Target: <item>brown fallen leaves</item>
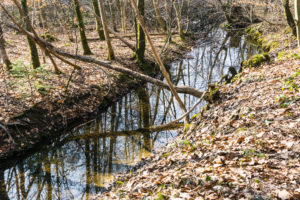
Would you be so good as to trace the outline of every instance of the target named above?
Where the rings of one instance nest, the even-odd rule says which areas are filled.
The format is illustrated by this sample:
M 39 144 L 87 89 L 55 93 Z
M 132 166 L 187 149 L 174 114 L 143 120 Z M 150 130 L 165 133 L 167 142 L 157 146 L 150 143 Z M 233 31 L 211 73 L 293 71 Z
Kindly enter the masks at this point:
M 218 199 L 300 199 L 300 94 L 299 90 L 300 82 L 300 60 L 273 63 L 275 64 L 265 65 L 257 69 L 245 69 L 233 84 L 224 86 L 220 89 L 222 96 L 221 102 L 192 122 L 196 125 L 187 132 L 180 135 L 174 143 L 170 144 L 162 151 L 146 159 L 149 163 L 134 173 L 115 177 L 115 181 L 122 183 L 115 187 L 111 191 L 93 198 L 96 199 L 171 199 L 175 200 Z
M 9 30 L 5 30 L 6 49 L 9 57 L 14 66 L 10 73 L 0 70 L 0 123 L 6 124 L 11 122 L 13 116 L 19 115 L 31 108 L 34 104 L 51 102 L 58 103 L 59 109 L 52 108 L 52 103 L 47 106 L 49 114 L 47 121 L 50 128 L 53 129 L 54 123 L 58 121 L 53 116 L 58 113 L 66 119 L 70 119 L 97 111 L 104 97 L 113 101 L 115 94 L 121 94 L 126 91 L 125 83 L 122 85 L 116 82 L 119 73 L 113 71 L 101 69 L 96 67 L 92 64 L 83 63 L 78 61 L 68 60 L 82 67 L 82 69 L 73 71 L 73 67 L 69 66 L 55 58 L 56 64 L 63 73 L 61 74 L 55 74 L 49 58 L 42 56 L 44 54 L 39 50 L 40 59 L 43 63 L 41 68 L 33 71 L 30 66 L 30 57 L 28 47 L 25 36 L 16 34 Z M 131 59 L 133 53 L 116 38 L 112 42 L 115 49 L 116 59 L 112 64 L 122 67 L 128 67 L 133 70 L 140 70 L 135 61 Z M 53 29 L 53 33 L 60 40 L 51 44 L 68 52 L 75 53 L 78 46 L 78 53 L 82 54 L 81 45 L 74 42 L 70 42 L 66 34 L 59 31 L 55 34 Z M 93 53 L 92 57 L 102 60 L 106 60 L 107 52 L 104 41 L 95 40 L 88 42 Z M 4 133 L 0 128 L 0 158 L 4 156 L 8 153 L 21 148 L 21 145 L 14 145 L 10 142 Z M 154 44 L 161 50 L 164 43 L 164 35 L 153 36 Z M 167 56 L 172 60 L 178 59 L 178 55 L 171 51 L 178 49 L 179 45 L 171 45 Z M 87 32 L 89 38 L 97 38 L 97 32 Z M 39 142 L 35 138 L 35 134 L 30 132 L 33 139 L 32 143 Z M 178 41 L 178 35 L 173 38 Z M 130 39 L 133 44 L 135 38 Z M 65 89 L 68 84 L 68 90 Z M 73 77 L 70 79 L 71 73 Z M 184 50 L 181 51 L 183 55 Z

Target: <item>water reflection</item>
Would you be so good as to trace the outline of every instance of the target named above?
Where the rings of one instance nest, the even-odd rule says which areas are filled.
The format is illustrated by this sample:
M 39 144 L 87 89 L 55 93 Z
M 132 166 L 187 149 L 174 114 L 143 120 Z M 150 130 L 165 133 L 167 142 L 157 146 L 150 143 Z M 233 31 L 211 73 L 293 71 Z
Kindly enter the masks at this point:
M 77 128 L 68 134 L 61 137 L 52 145 L 44 146 L 43 150 L 4 170 L 0 170 L 0 199 L 8 200 L 62 199 L 88 199 L 92 195 L 103 191 L 105 186 L 109 184 L 115 173 L 130 170 L 134 164 L 150 154 L 152 150 L 161 147 L 170 142 L 176 135 L 176 126 L 167 129 L 149 130 L 150 126 L 161 125 L 175 119 L 182 114 L 172 94 L 168 91 L 146 83 L 144 86 L 126 95 L 123 99 L 111 106 L 108 110 L 93 121 L 83 126 Z M 245 59 L 250 55 L 256 53 L 256 49 L 249 45 L 241 33 L 228 33 L 221 31 L 216 31 L 209 35 L 209 39 L 200 41 L 198 46 L 191 51 L 187 57 L 193 57 L 173 64 L 170 74 L 174 84 L 179 85 L 188 85 L 203 90 L 211 82 L 219 80 L 221 76 L 227 73 L 229 67 L 239 68 L 241 61 Z M 197 101 L 196 97 L 181 94 L 185 104 L 189 108 Z M 192 114 L 200 111 L 201 105 Z

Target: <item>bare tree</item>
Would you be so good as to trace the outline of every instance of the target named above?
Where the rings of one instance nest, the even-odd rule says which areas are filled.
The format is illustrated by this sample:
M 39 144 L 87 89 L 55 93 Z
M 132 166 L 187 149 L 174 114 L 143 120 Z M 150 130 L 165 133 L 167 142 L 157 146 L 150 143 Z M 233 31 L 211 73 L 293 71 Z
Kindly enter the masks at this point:
M 104 4 L 103 0 L 99 0 L 100 6 L 100 11 L 102 22 L 103 27 L 105 36 L 106 44 L 107 42 L 108 56 L 108 60 L 112 60 L 116 58 L 115 57 L 114 52 L 112 47 L 110 38 L 109 33 L 107 26 L 106 14 L 105 13 Z
M 164 22 L 161 16 L 160 11 L 158 5 L 158 0 L 153 0 L 153 4 L 156 16 L 156 18 L 162 30 L 166 32 L 166 27 Z
M 101 20 L 99 20 L 96 16 L 96 29 L 98 33 L 100 41 L 101 40 L 105 40 L 105 37 L 103 28 Z M 98 0 L 92 0 L 93 8 L 94 8 L 94 12 L 95 12 L 97 16 L 100 16 L 100 12 Z
M 3 63 L 5 67 L 5 71 L 9 71 L 11 68 L 11 63 L 7 55 L 5 47 L 5 43 L 4 36 L 2 28 L 2 24 L 0 24 L 0 55 L 2 59 Z
M 175 8 L 177 23 L 178 30 L 180 38 L 183 40 L 185 39 L 185 35 L 183 30 L 182 17 L 182 10 L 184 1 L 182 0 L 181 4 L 175 0 L 171 0 L 173 1 L 174 8 Z
M 40 67 L 40 64 L 38 52 L 36 45 L 34 41 L 32 41 L 30 37 L 27 37 L 28 44 L 30 49 L 31 59 L 32 65 L 34 69 Z M 27 18 L 27 21 L 29 21 L 29 16 L 27 4 L 27 0 L 22 0 L 21 2 L 23 13 L 24 13 L 26 18 Z M 27 23 L 25 22 L 25 26 L 26 30 L 31 31 L 31 26 Z M 26 19 L 24 20 L 26 21 Z
M 290 10 L 289 1 L 290 0 L 282 0 L 282 3 L 285 14 L 286 20 L 288 24 L 292 30 L 293 35 L 296 36 L 297 36 L 296 26 L 295 22 L 293 18 L 293 16 Z
M 88 45 L 88 44 L 85 32 L 85 28 L 82 15 L 80 10 L 80 6 L 78 0 L 73 0 L 74 5 L 75 9 L 76 16 L 78 21 L 78 27 L 80 34 L 82 46 L 84 53 L 84 55 L 91 55 L 92 53 Z

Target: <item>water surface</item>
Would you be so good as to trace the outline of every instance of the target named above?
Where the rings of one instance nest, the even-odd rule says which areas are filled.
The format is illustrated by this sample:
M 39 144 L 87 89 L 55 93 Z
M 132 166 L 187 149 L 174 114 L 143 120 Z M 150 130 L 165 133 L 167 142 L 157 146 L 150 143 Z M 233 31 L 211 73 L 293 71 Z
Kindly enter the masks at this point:
M 153 132 L 148 131 L 145 127 L 164 124 L 173 120 L 182 115 L 178 105 L 170 92 L 150 84 L 147 84 L 125 96 L 97 118 L 89 123 L 85 124 L 58 138 L 55 144 L 44 146 L 42 150 L 11 166 L 4 170 L 0 170 L 0 200 L 14 200 L 57 199 L 61 200 L 74 199 L 88 199 L 92 195 L 103 191 L 106 186 L 110 183 L 116 173 L 128 171 L 143 158 L 148 156 L 154 151 L 172 142 L 173 138 L 177 135 L 177 131 L 170 128 Z M 249 44 L 241 33 L 227 33 L 223 31 L 217 30 L 209 35 L 207 39 L 198 41 L 198 45 L 187 55 L 188 59 L 173 63 L 170 73 L 173 83 L 180 86 L 187 85 L 204 91 L 208 84 L 219 80 L 222 75 L 228 73 L 228 67 L 235 67 L 238 71 L 241 61 L 258 52 L 257 49 Z M 179 94 L 188 109 L 199 99 L 193 96 Z M 201 110 L 206 102 L 202 102 L 190 115 L 191 116 Z

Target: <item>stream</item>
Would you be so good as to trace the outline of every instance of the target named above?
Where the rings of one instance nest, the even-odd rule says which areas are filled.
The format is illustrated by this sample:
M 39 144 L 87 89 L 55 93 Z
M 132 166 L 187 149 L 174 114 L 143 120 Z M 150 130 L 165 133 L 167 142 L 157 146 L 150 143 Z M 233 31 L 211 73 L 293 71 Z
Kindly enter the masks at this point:
M 82 125 L 56 139 L 53 144 L 44 146 L 41 150 L 2 170 L 0 162 L 0 200 L 16 200 L 57 199 L 61 200 L 74 199 L 88 199 L 95 194 L 103 192 L 113 179 L 115 174 L 131 170 L 135 164 L 171 142 L 177 136 L 180 125 L 163 129 L 157 129 L 153 133 L 143 127 L 163 125 L 183 115 L 176 101 L 168 90 L 162 89 L 150 84 L 146 84 L 125 96 L 118 102 L 114 104 L 106 111 L 90 122 Z M 189 52 L 184 60 L 172 63 L 170 73 L 173 83 L 180 86 L 187 85 L 204 91 L 209 83 L 219 81 L 221 76 L 228 73 L 228 68 L 232 66 L 238 71 L 241 61 L 258 52 L 257 48 L 249 43 L 241 32 L 229 33 L 219 30 L 215 30 L 204 40 L 199 40 L 196 46 Z M 188 95 L 180 95 L 188 110 L 199 98 Z M 203 101 L 189 116 L 199 113 L 205 102 Z

